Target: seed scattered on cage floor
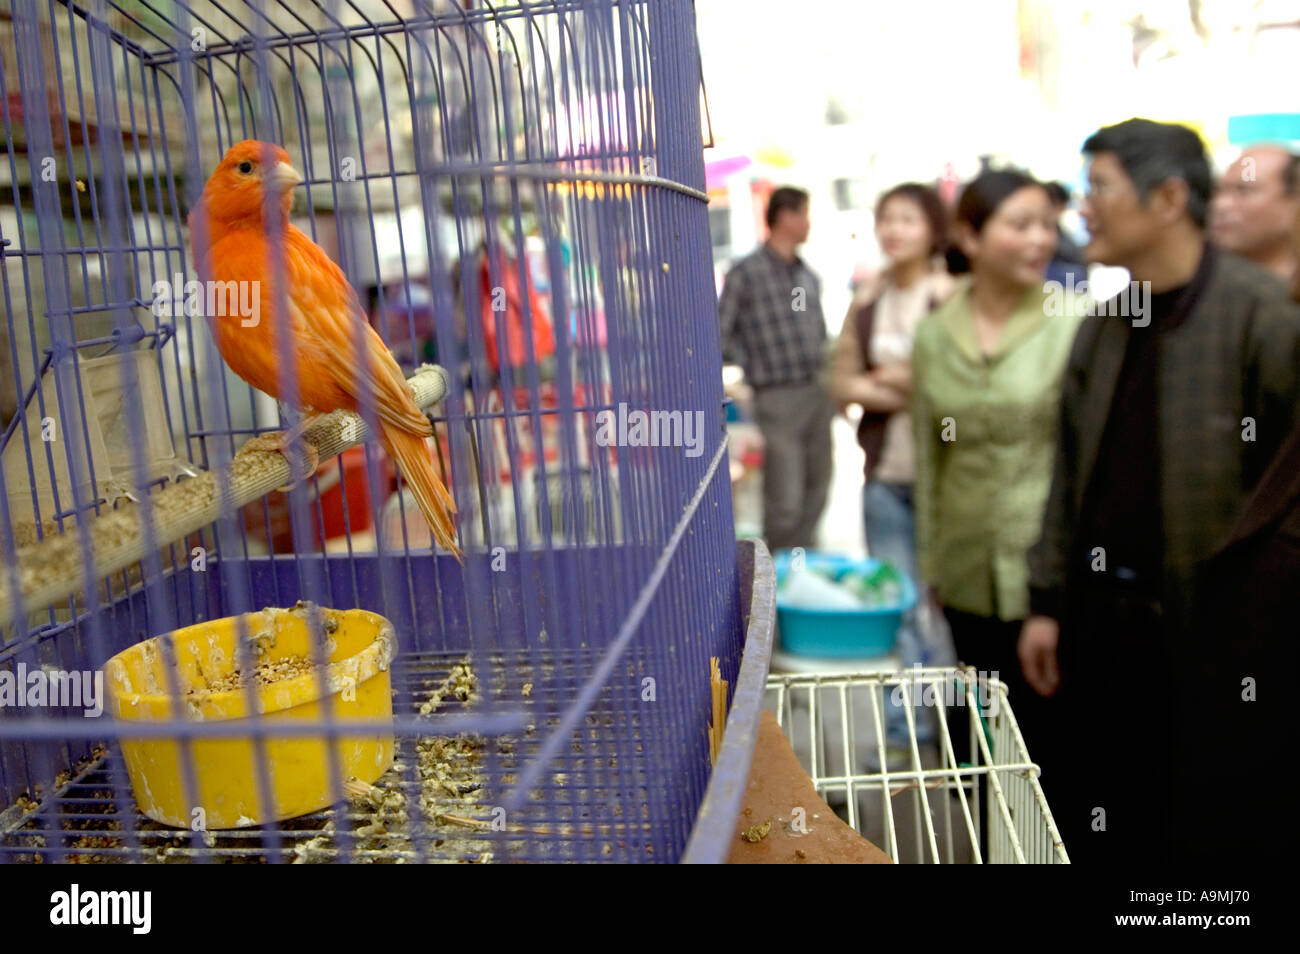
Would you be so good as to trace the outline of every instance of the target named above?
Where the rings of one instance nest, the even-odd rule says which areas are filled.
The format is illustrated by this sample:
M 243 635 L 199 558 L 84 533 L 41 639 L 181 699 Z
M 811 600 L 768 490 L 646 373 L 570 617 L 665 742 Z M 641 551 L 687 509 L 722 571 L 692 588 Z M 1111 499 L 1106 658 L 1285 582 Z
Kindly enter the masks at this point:
M 439 710 L 448 700 L 448 696 L 453 696 L 462 703 L 468 703 L 477 699 L 477 679 L 468 661 L 452 666 L 446 679 L 431 691 L 426 701 L 420 704 L 418 712 L 422 715 L 429 715 Z
M 472 831 L 445 821 L 445 815 L 474 817 L 486 811 L 478 798 L 484 787 L 481 764 L 484 739 L 464 735 L 452 737 L 426 736 L 415 741 L 420 813 L 436 832 L 447 833 L 437 841 L 438 856 L 430 857 L 429 861 L 489 861 L 488 840 L 474 837 Z M 411 839 L 407 795 L 403 792 L 410 766 L 398 760 L 374 785 L 350 784 L 346 786 L 353 809 L 357 812 L 358 827 L 354 831 L 361 862 L 388 861 L 398 863 L 415 858 L 415 847 Z M 478 699 L 478 679 L 467 659 L 452 666 L 447 677 L 418 704 L 419 714 L 430 715 L 454 699 L 464 705 Z M 318 850 L 313 857 L 313 847 L 304 850 L 302 862 L 332 860 Z
M 344 785 L 345 802 L 318 813 L 278 822 L 274 827 L 286 861 L 300 865 L 350 860 L 360 863 L 492 863 L 549 850 L 547 841 L 598 838 L 592 849 L 607 858 L 627 849 L 623 834 L 634 824 L 644 833 L 649 810 L 626 812 L 620 801 L 604 807 L 605 821 L 580 808 L 541 824 L 528 819 L 529 812 L 506 819 L 497 814 L 487 779 L 487 756 L 499 759 L 492 776 L 495 786 L 506 790 L 517 783 L 519 764 L 529 756 L 539 737 L 558 726 L 559 716 L 547 714 L 520 734 L 488 739 L 477 735 L 400 737 L 393 766 L 372 785 L 349 778 Z M 196 833 L 171 828 L 145 818 L 111 781 L 119 769 L 101 745 L 50 793 L 36 792 L 11 808 L 13 819 L 37 810 L 48 793 L 57 796 L 46 803 L 53 814 L 33 814 L 30 825 L 45 829 L 62 827 L 67 834 L 48 842 L 43 836 L 14 828 L 8 837 L 22 860 L 43 861 L 42 854 L 59 849 L 74 863 L 141 861 L 188 864 L 207 856 L 222 863 L 263 864 L 270 860 L 263 829 L 257 827 Z M 438 682 L 417 684 L 413 695 L 400 696 L 408 710 L 426 715 L 476 703 L 485 691 L 467 656 L 451 664 Z M 588 729 L 577 729 L 571 739 L 582 757 L 568 765 L 579 776 L 606 763 L 611 771 L 618 770 L 617 758 L 589 759 Z M 533 669 L 507 676 L 509 662 L 490 668 L 494 695 L 514 685 L 517 699 L 523 695 L 519 678 L 531 678 Z M 557 790 L 574 784 L 569 771 L 554 774 L 532 794 L 534 802 L 544 802 Z M 616 725 L 612 716 L 588 714 L 587 725 Z M 271 664 L 257 667 L 263 677 L 287 678 Z M 311 672 L 309 658 L 278 660 Z M 220 686 L 234 688 L 240 685 L 234 672 Z M 67 796 L 78 800 L 75 810 L 59 800 Z

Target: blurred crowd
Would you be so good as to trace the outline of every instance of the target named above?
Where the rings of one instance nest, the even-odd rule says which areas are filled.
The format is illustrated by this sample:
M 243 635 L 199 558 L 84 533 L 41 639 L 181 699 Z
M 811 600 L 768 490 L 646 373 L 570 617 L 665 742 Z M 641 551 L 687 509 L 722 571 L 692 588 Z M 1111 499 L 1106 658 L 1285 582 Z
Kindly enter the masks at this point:
M 828 344 L 817 275 L 797 254 L 811 227 L 808 196 L 794 187 L 775 190 L 767 207 L 768 238 L 727 273 L 719 304 L 724 360 L 742 366 L 764 443 L 764 536 L 770 548 L 811 547 L 831 482 L 831 417 L 855 408 L 864 457 L 863 522 L 868 551 L 911 573 L 926 596 L 898 640 L 904 666 L 933 662 L 946 653 L 1002 680 L 1073 861 L 1280 859 L 1285 845 L 1268 822 L 1280 816 L 1282 786 L 1267 777 L 1283 746 L 1280 698 L 1300 610 L 1300 157 L 1279 145 L 1249 147 L 1216 178 L 1199 135 L 1180 125 L 1132 119 L 1097 130 L 1084 144 L 1088 187 L 1077 200 L 1089 237 L 1081 249 L 1059 227 L 1069 192 L 1018 169 L 988 169 L 964 186 L 953 209 L 928 184 L 904 183 L 882 193 L 875 208 L 875 232 L 888 266 L 858 288 L 837 338 Z M 1103 298 L 1088 290 L 1088 265 L 1126 269 L 1128 284 Z M 952 733 L 958 760 L 969 759 L 964 731 Z

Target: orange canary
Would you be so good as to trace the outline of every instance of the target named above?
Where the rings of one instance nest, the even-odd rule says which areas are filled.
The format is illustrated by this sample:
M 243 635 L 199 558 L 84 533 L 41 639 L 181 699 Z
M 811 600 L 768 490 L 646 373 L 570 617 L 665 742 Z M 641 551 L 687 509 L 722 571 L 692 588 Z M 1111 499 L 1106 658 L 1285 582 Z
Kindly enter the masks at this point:
M 427 438 L 432 435 L 432 424 L 419 408 L 398 365 L 366 318 L 358 297 L 341 270 L 315 242 L 288 221 L 293 187 L 302 181 L 283 147 L 247 139 L 230 147 L 209 179 L 189 219 L 192 247 L 205 238 L 207 249 L 192 249 L 205 281 L 249 283 L 224 288 L 252 289 L 258 303 L 256 312 L 209 316 L 217 348 L 232 370 L 255 388 L 282 400 L 278 358 L 289 353 L 295 361 L 298 405 L 305 420 L 338 409 L 359 410 L 366 401 L 378 418 L 380 443 L 397 464 L 437 542 L 461 559 L 456 542 L 453 500 L 436 473 Z M 289 316 L 286 324 L 276 310 L 280 304 L 273 278 L 272 242 L 281 235 Z M 285 452 L 298 433 L 256 437 L 245 447 Z M 264 217 L 267 195 L 279 198 L 269 211 L 280 218 L 269 236 Z M 287 349 L 275 341 L 283 323 L 288 325 L 290 341 Z M 312 474 L 318 459 L 315 449 L 305 444 Z M 357 354 L 358 325 L 365 342 L 360 361 Z

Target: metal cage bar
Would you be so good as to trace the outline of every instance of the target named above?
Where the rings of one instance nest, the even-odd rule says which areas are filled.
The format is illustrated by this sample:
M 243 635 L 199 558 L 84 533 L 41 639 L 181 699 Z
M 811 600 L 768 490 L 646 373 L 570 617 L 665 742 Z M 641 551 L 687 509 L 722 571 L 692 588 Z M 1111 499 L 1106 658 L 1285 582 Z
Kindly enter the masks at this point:
M 896 862 L 1068 863 L 1069 859 L 1038 780 L 1039 767 L 1032 762 L 1007 697 L 1005 684 L 997 680 L 979 681 L 974 670 L 951 668 L 918 668 L 907 673 L 815 674 L 773 674 L 768 678 L 765 707 L 774 713 L 818 792 L 847 823 L 876 843 Z M 961 707 L 972 738 L 972 762 L 957 762 L 946 718 L 950 700 Z M 899 699 L 908 729 L 907 744 L 902 751 L 887 749 L 884 734 L 886 699 Z M 918 698 L 935 707 L 940 736 L 936 744 L 922 745 L 916 732 Z M 981 789 L 985 780 L 989 788 L 981 827 Z M 911 812 L 897 810 L 898 797 L 907 798 Z M 826 697 L 837 703 L 827 710 Z
M 677 860 L 691 837 L 704 846 L 731 833 L 692 831 L 708 782 L 709 657 L 735 686 L 744 631 L 728 479 L 704 179 L 699 52 L 688 0 L 563 0 L 495 5 L 477 0 L 174 0 L 3 0 L 0 39 L 9 34 L 0 91 L 8 157 L 0 220 L 8 359 L 0 378 L 0 552 L 0 673 L 89 674 L 138 641 L 236 616 L 232 666 L 245 675 L 257 669 L 255 611 L 300 604 L 320 715 L 302 723 L 193 721 L 182 643 L 158 642 L 169 710 L 152 723 L 88 717 L 74 705 L 6 706 L 0 713 L 0 860 L 192 861 Z M 430 413 L 434 466 L 456 503 L 463 564 L 432 545 L 412 495 L 376 446 L 345 448 L 292 488 L 234 507 L 244 440 L 296 426 L 305 374 L 292 346 L 286 235 L 268 204 L 263 210 L 270 295 L 258 305 L 274 333 L 280 405 L 232 373 L 213 336 L 207 228 L 190 229 L 207 178 L 230 145 L 250 137 L 280 144 L 303 174 L 290 221 L 337 262 L 359 299 L 349 333 L 363 355 L 369 322 L 408 374 L 428 361 L 444 369 L 446 396 Z M 393 766 L 372 784 L 347 782 L 339 741 L 370 727 L 343 716 L 329 669 L 329 609 L 374 611 L 393 624 Z M 197 808 L 211 781 L 201 753 L 215 737 L 249 740 L 259 824 L 178 831 L 139 810 L 130 742 L 175 743 L 185 804 Z M 272 819 L 285 772 L 270 756 L 280 739 L 323 739 L 329 806 L 299 819 Z M 159 534 L 172 505 L 212 486 L 220 515 L 177 538 Z M 138 535 L 138 558 L 108 573 L 100 543 L 108 526 Z M 68 596 L 51 605 L 25 605 L 34 579 L 66 574 Z M 374 391 L 360 387 L 350 434 L 383 422 Z M 665 440 L 636 440 L 627 416 L 644 413 Z M 250 712 L 263 701 L 247 679 L 240 694 Z

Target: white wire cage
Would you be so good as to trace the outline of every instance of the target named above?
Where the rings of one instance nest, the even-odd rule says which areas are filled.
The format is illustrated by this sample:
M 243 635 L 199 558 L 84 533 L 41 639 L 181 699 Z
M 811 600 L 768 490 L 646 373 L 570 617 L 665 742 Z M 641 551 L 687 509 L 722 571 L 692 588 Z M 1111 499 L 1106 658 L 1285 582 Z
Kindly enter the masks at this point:
M 773 712 L 820 796 L 851 826 L 899 863 L 1062 864 L 1070 861 L 1038 779 L 1039 767 L 1031 759 L 1007 697 L 1006 684 L 962 667 L 941 667 L 888 673 L 808 674 L 770 674 L 764 706 Z M 906 745 L 888 743 L 886 710 L 893 705 L 895 720 L 906 723 Z M 965 730 L 970 760 L 960 760 L 961 742 L 953 733 Z M 933 739 L 918 734 L 918 723 L 929 723 Z

